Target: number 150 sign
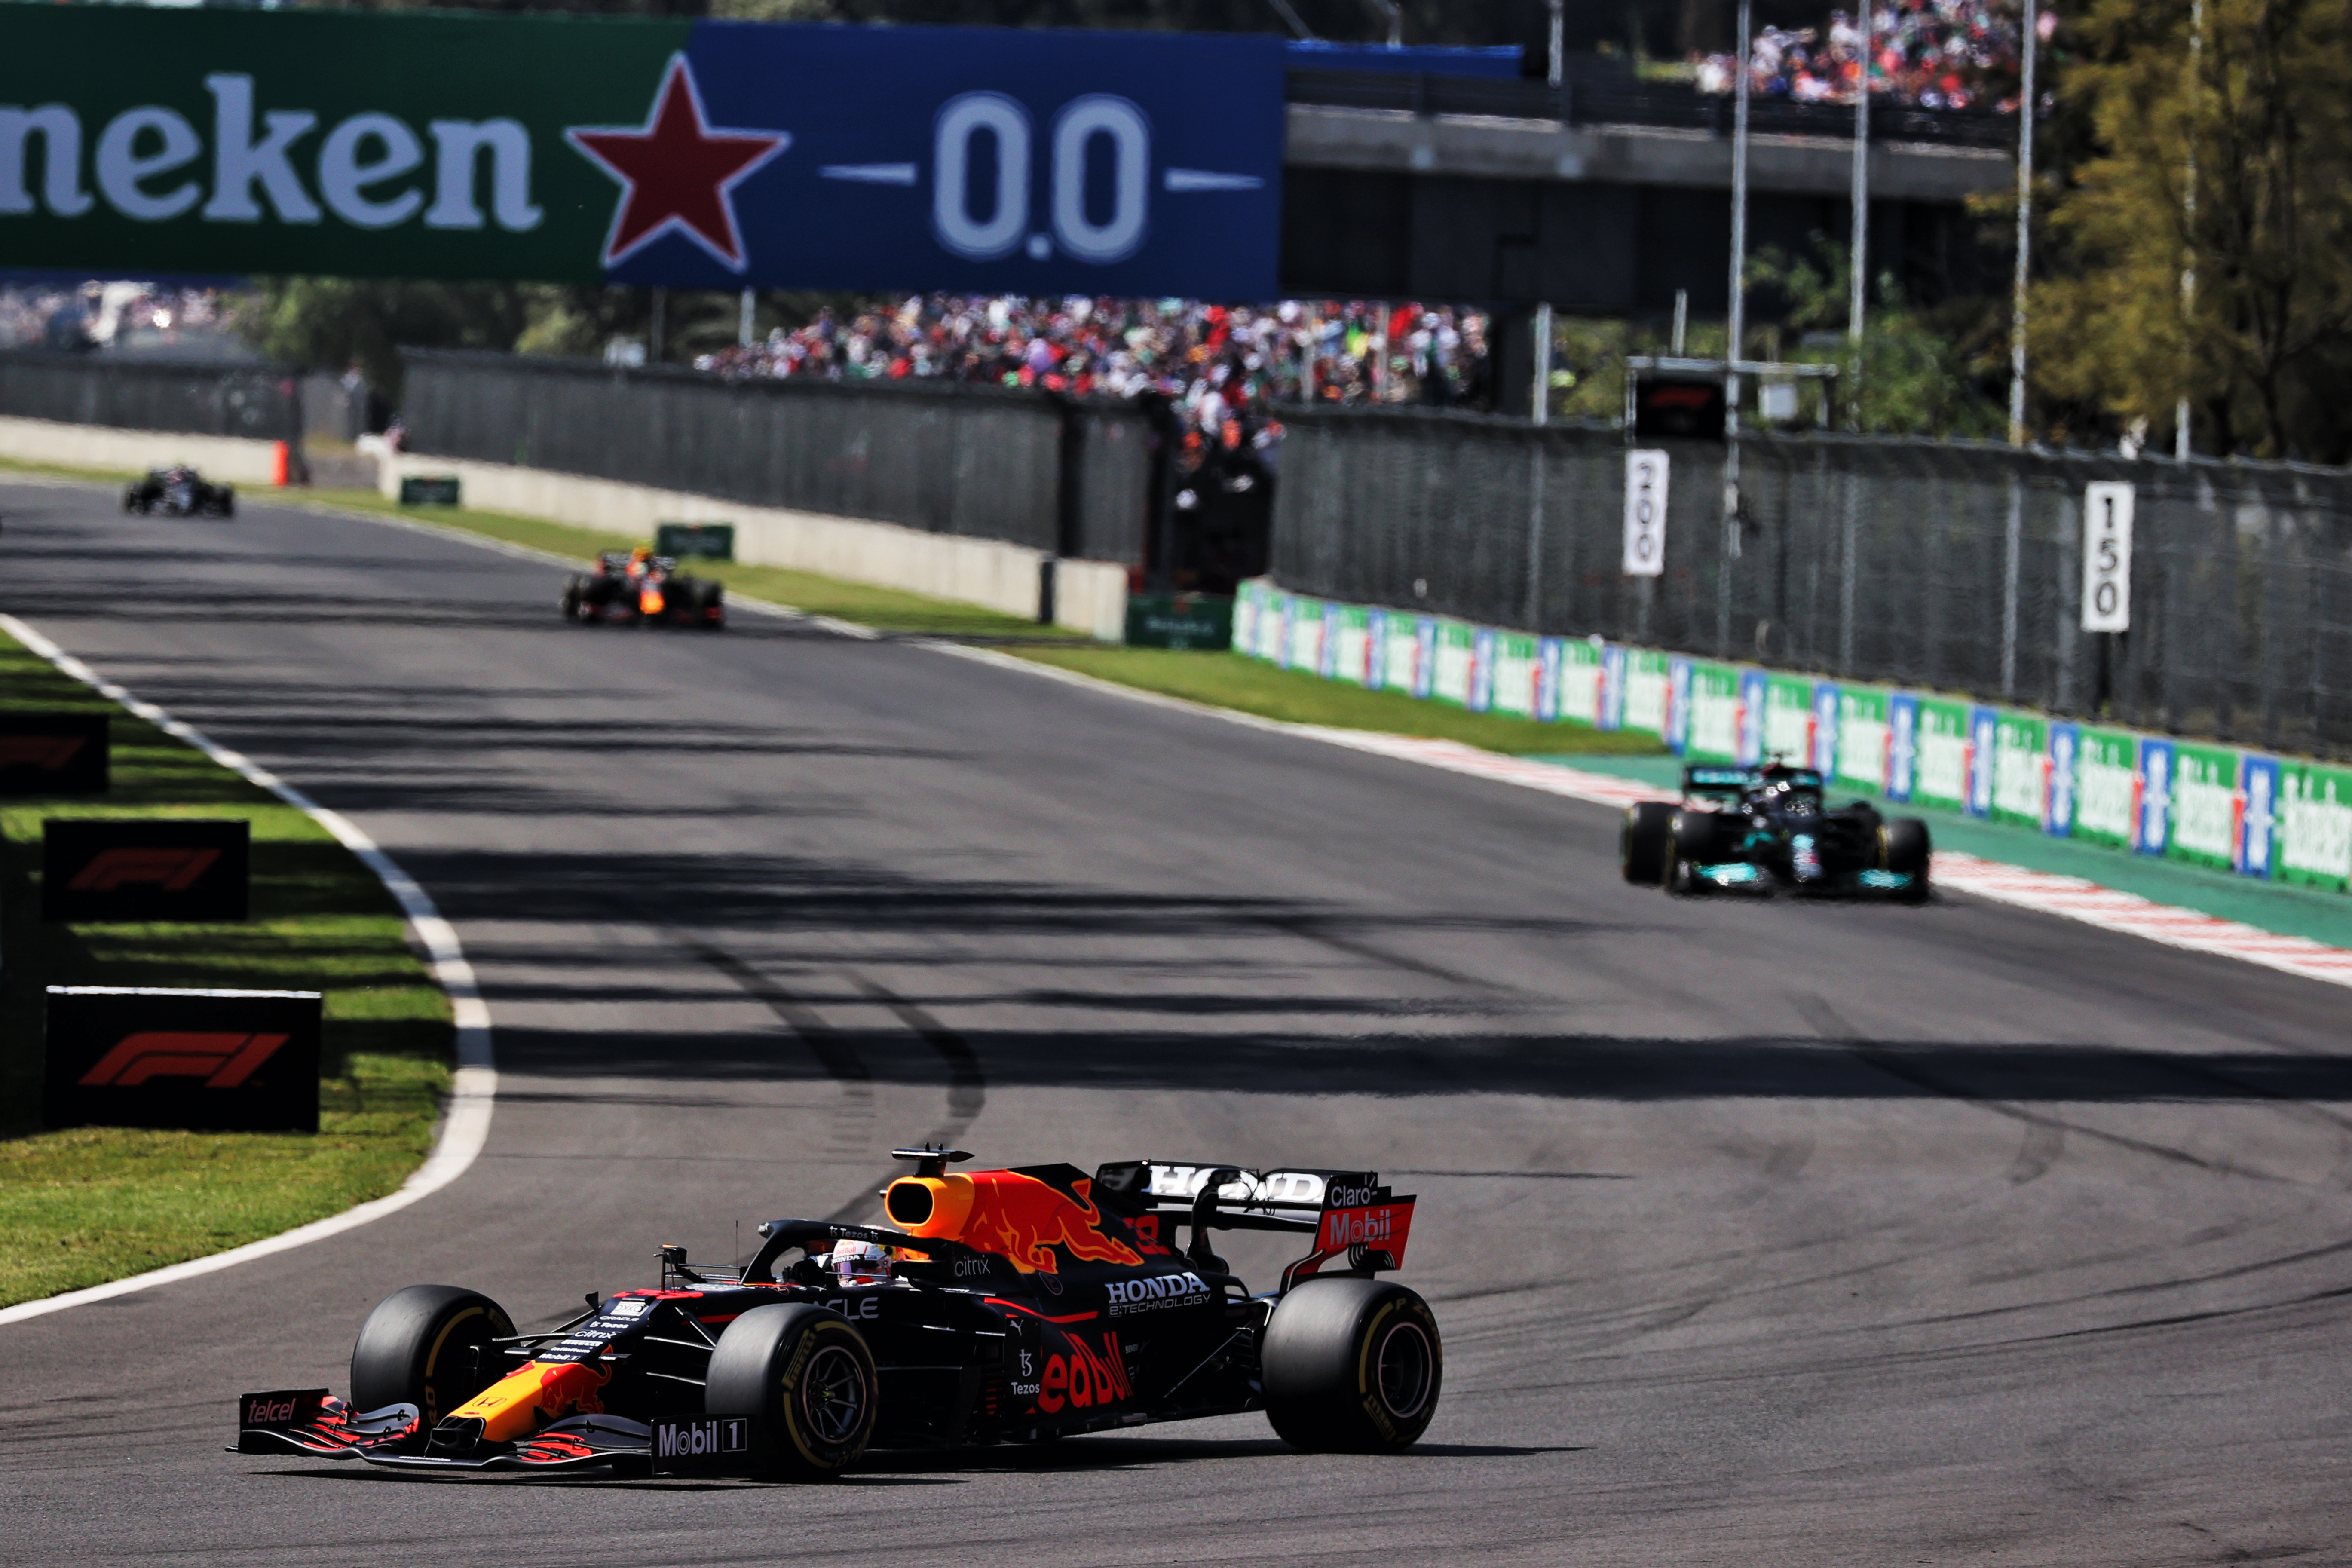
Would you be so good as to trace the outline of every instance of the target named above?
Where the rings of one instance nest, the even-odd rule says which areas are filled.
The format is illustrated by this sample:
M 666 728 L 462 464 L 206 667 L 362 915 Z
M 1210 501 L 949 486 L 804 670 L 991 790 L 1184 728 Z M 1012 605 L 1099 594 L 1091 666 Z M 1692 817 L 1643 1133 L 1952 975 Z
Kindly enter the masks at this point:
M 2082 626 L 2085 632 L 2121 633 L 2130 629 L 2130 588 L 2135 491 L 2130 482 L 2098 481 L 2086 486 L 2084 504 L 2084 542 Z

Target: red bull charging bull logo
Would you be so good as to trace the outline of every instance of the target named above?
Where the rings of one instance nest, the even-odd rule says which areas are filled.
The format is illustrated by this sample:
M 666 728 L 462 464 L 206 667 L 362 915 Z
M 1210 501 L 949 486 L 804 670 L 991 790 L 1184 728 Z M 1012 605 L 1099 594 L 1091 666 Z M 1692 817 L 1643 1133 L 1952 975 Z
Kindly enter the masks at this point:
M 1081 1177 L 1072 1182 L 1069 1191 L 1018 1172 L 985 1172 L 977 1173 L 901 1178 L 889 1188 L 885 1205 L 892 1220 L 915 1236 L 959 1241 L 972 1248 L 1003 1256 L 1023 1273 L 1057 1272 L 1062 1262 L 1054 1248 L 1062 1247 L 1072 1259 L 1133 1265 L 1142 1262 L 1137 1250 L 1102 1231 L 1103 1215 L 1091 1199 L 1091 1180 Z

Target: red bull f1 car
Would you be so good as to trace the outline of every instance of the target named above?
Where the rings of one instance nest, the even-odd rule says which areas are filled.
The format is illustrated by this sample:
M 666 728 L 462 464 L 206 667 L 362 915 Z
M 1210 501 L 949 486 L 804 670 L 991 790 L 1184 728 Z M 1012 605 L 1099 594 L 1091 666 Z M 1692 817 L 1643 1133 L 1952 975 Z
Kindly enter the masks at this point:
M 1689 895 L 1720 890 L 1783 891 L 1831 895 L 1878 894 L 1917 902 L 1928 898 L 1931 846 L 1927 825 L 1914 817 L 1886 817 L 1866 801 L 1832 810 L 1825 805 L 1822 774 L 1773 761 L 1757 768 L 1685 766 L 1680 803 L 1643 802 L 1628 808 L 1621 836 L 1621 868 L 1626 881 Z
M 698 627 L 715 630 L 725 625 L 722 584 L 680 572 L 675 560 L 642 549 L 600 552 L 591 572 L 571 577 L 561 598 L 561 610 L 565 620 Z
M 1379 1277 L 1402 1263 L 1415 1199 L 1395 1195 L 1370 1173 L 1135 1160 L 1101 1166 L 1091 1177 L 1066 1163 L 960 1173 L 961 1150 L 899 1150 L 917 1168 L 885 1190 L 887 1227 L 791 1218 L 763 1224 L 759 1251 L 743 1268 L 693 1266 L 681 1247 L 663 1247 L 659 1287 L 594 1295 L 555 1328 L 523 1333 L 495 1300 L 452 1285 L 414 1285 L 383 1300 L 362 1323 L 352 1354 L 348 1401 L 318 1388 L 251 1393 L 239 1400 L 236 1453 L 289 1452 L 425 1472 L 710 1473 L 812 1480 L 840 1474 L 869 1447 L 930 1449 L 1018 1441 L 1262 1409 L 1282 1438 L 1306 1450 L 1396 1451 L 1416 1441 L 1433 1417 L 1444 1372 L 1434 1315 L 1417 1293 Z M 1252 1294 L 1213 1250 L 1215 1233 L 1238 1229 L 1297 1233 L 1307 1245 L 1271 1292 Z

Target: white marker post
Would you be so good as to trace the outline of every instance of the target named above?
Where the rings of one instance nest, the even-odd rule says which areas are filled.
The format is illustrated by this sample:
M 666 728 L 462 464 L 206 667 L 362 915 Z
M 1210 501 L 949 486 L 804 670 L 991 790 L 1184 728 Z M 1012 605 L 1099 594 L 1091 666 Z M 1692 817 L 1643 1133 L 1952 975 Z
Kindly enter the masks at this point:
M 2130 588 L 2135 490 L 2131 482 L 2098 481 L 2086 485 L 2084 502 L 2084 542 L 2082 616 L 2083 630 L 2095 633 L 2124 633 L 2130 627 Z
M 1663 570 L 1663 549 L 1669 482 L 1668 453 L 1655 449 L 1632 449 L 1627 452 L 1626 485 L 1624 509 L 1623 574 L 1630 576 L 1659 576 Z

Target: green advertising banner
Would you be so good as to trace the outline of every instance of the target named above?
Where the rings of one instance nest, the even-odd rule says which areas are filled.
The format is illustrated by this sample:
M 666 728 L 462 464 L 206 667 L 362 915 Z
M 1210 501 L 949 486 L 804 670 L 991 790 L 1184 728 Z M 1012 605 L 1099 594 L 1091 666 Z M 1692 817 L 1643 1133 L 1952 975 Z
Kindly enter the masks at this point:
M 1599 724 L 1602 711 L 1603 645 L 1597 639 L 1569 638 L 1559 642 L 1559 668 L 1555 712 L 1544 717 L 1591 725 Z
M 1470 624 L 1440 617 L 1436 623 L 1436 637 L 1429 695 L 1453 706 L 1467 707 L 1475 663 L 1475 630 Z
M 1325 603 L 1318 599 L 1295 596 L 1290 599 L 1286 624 L 1286 637 L 1280 661 L 1284 668 L 1319 675 L 1321 671 Z
M 2138 781 L 2137 737 L 2127 731 L 2085 728 L 2081 731 L 2077 753 L 2074 837 L 2117 847 L 2129 847 L 2136 842 Z
M 2179 743 L 2175 745 L 2171 800 L 2172 820 L 2169 839 L 2164 853 L 2172 858 L 2224 869 L 2233 868 L 2238 811 L 2239 753 L 2233 750 Z
M 1326 605 L 1324 633 L 1328 646 L 1326 667 L 1330 678 L 1359 686 L 1366 684 L 1372 652 L 1369 643 L 1370 620 L 1370 613 L 1363 605 Z
M 2280 772 L 2277 875 L 2279 879 L 2342 891 L 2352 890 L 2352 770 L 2283 762 Z
M 1761 732 L 1766 758 L 1779 757 L 1793 766 L 1811 767 L 1814 715 L 1812 707 L 1813 683 L 1810 679 L 1769 674 L 1766 679 Z
M 1739 670 L 1734 666 L 1694 660 L 1691 667 L 1688 722 L 1684 754 L 1685 761 L 1730 763 L 1738 761 L 1739 735 Z
M 1026 294 L 1267 298 L 1276 290 L 1284 119 L 1284 53 L 1278 38 L 1042 29 L 822 26 L 724 21 L 310 9 L 0 4 L 0 252 L 12 268 L 535 279 L 706 287 L 917 288 Z
M 1915 804 L 1957 811 L 1966 810 L 1969 784 L 1969 704 L 1924 697 L 1918 699 L 1915 773 L 1911 800 Z
M 1495 663 L 1490 701 L 1491 711 L 1524 718 L 1535 718 L 1540 667 L 1537 637 L 1529 635 L 1497 631 L 1494 636 Z
M 1671 693 L 1671 662 L 1668 654 L 1651 650 L 1627 649 L 1624 663 L 1625 693 L 1621 726 L 1623 730 L 1661 736 L 1665 732 Z
M 2042 826 L 2046 805 L 2048 748 L 2048 721 L 2029 713 L 2003 710 L 1996 721 L 1990 814 L 1991 818 L 2038 828 Z
M 1885 689 L 1846 686 L 1839 689 L 1838 732 L 1832 784 L 1835 787 L 1881 793 L 1886 789 L 1887 749 L 1890 742 L 1889 693 Z

